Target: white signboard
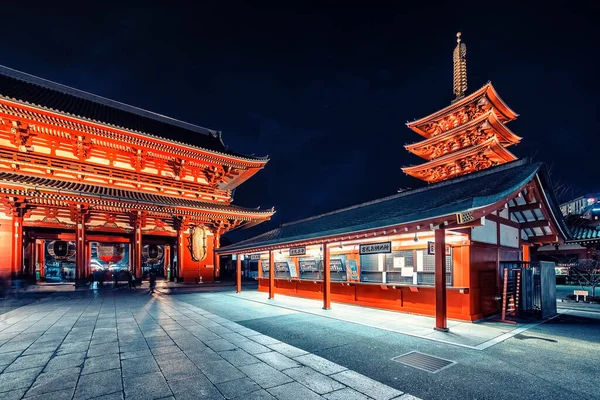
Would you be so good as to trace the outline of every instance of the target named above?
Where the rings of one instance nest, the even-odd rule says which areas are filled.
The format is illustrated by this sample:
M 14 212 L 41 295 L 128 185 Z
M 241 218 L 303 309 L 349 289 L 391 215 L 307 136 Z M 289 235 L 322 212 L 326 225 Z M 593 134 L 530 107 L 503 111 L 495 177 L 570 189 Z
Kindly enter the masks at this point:
M 403 265 L 401 273 L 402 278 L 403 277 L 412 277 L 413 275 L 414 270 L 412 266 L 410 267 L 404 267 Z
M 422 251 L 417 251 L 416 254 L 417 257 L 416 258 L 417 272 L 423 272 L 424 270 L 424 265 L 423 258 L 424 252 Z
M 290 277 L 293 278 L 297 278 L 297 272 L 296 267 L 294 263 L 288 263 L 289 267 Z
M 393 268 L 395 269 L 399 269 L 404 268 L 405 264 L 405 258 L 403 257 L 394 257 L 393 260 Z
M 249 259 L 252 260 L 259 260 L 260 258 L 260 254 L 251 254 L 250 256 L 249 254 Z
M 582 290 L 574 290 L 574 294 L 576 295 L 576 301 L 579 302 L 579 296 L 583 296 L 584 298 L 584 302 L 587 301 L 588 291 Z
M 387 253 L 391 253 L 392 249 L 392 245 L 391 242 L 381 242 L 383 243 L 363 244 L 360 245 L 359 251 L 361 255 L 374 254 Z
M 300 247 L 289 248 L 289 255 L 292 256 L 299 256 L 306 255 L 306 247 L 304 246 Z

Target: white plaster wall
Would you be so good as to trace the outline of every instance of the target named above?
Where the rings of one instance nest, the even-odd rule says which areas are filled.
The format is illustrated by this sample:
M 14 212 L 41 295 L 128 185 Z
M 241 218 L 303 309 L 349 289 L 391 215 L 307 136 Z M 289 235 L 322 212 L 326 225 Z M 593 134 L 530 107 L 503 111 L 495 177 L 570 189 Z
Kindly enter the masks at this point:
M 485 225 L 472 228 L 471 235 L 471 240 L 479 242 L 487 243 L 492 244 L 497 244 L 497 226 L 496 222 L 485 219 Z
M 502 224 L 500 226 L 500 244 L 504 246 L 516 248 L 520 247 L 519 246 L 519 229 L 517 228 Z
M 523 228 L 521 231 L 521 239 L 526 240 L 528 240 L 528 236 L 525 230 Z

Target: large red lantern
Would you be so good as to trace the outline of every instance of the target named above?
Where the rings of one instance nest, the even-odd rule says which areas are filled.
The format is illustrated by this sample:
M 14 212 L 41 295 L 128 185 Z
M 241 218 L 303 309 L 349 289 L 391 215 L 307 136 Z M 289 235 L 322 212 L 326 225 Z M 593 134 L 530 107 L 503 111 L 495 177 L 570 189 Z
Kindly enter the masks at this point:
M 124 256 L 124 251 L 125 249 L 123 244 L 103 244 L 97 243 L 97 255 L 100 260 L 106 263 L 116 263 L 122 260 Z

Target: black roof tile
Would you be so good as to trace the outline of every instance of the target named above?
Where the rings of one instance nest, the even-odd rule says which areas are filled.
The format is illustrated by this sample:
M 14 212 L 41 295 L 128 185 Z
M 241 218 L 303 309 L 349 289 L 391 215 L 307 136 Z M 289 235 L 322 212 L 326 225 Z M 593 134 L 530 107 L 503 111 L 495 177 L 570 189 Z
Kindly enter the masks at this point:
M 384 198 L 291 223 L 284 224 L 278 228 L 252 238 L 221 248 L 219 252 L 230 252 L 283 243 L 306 240 L 361 231 L 442 217 L 471 209 L 492 205 L 513 193 L 534 178 L 536 174 L 546 176 L 545 168 L 539 163 L 529 163 L 525 159 L 418 189 L 404 192 Z M 563 232 L 569 234 L 548 181 L 544 180 L 546 194 L 553 212 Z

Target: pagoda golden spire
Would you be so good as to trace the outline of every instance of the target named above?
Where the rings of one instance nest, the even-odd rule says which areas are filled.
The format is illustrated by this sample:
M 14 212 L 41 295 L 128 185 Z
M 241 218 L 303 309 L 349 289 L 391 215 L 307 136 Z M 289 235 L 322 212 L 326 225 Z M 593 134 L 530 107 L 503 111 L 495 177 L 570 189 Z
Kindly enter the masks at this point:
M 461 42 L 461 32 L 458 32 L 456 36 L 457 36 L 457 45 L 454 50 L 453 55 L 454 70 L 453 79 L 453 90 L 456 97 L 454 101 L 463 98 L 466 92 L 467 88 L 467 81 L 466 58 L 466 45 Z

